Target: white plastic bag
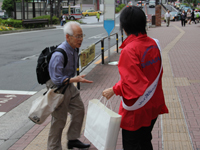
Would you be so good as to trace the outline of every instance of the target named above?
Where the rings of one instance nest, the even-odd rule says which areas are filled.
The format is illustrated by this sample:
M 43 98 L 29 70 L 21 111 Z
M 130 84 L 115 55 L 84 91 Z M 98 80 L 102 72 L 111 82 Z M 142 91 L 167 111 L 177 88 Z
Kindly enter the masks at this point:
M 56 90 L 54 89 L 49 89 L 46 94 L 37 98 L 37 99 L 32 102 L 32 106 L 30 110 L 28 115 L 29 119 L 33 121 L 34 123 L 39 124 L 43 123 L 50 114 L 62 103 L 64 98 L 64 94 L 60 94 L 53 92 Z
M 38 124 L 42 124 L 51 113 L 62 103 L 64 99 L 64 95 L 65 91 L 67 88 L 68 87 L 70 78 L 68 78 L 63 84 L 56 89 L 49 89 L 45 95 L 39 97 L 35 100 L 32 103 L 32 105 L 28 115 L 29 119 L 33 121 L 34 123 Z M 58 91 L 62 89 L 62 93 L 61 91 Z
M 87 113 L 85 128 L 84 136 L 99 150 L 115 150 L 119 132 L 120 129 L 121 115 L 118 114 L 108 108 L 97 99 L 94 99 L 90 101 L 89 102 Z

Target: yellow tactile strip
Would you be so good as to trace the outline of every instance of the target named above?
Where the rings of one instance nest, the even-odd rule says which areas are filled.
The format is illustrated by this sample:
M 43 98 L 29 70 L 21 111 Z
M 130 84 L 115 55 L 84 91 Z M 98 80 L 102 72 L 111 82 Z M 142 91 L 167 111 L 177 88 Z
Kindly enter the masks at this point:
M 186 78 L 174 78 L 173 75 L 170 64 L 170 60 L 168 54 L 173 47 L 185 33 L 183 30 L 176 26 L 173 26 L 180 31 L 179 35 L 162 50 L 163 71 L 163 80 L 162 78 L 163 84 L 163 89 L 165 97 L 166 104 L 169 110 L 169 114 L 162 115 L 163 142 L 163 146 L 164 150 L 191 150 L 193 149 L 185 120 L 182 109 L 182 107 L 179 100 L 178 94 L 176 88 L 178 86 L 189 86 L 190 84 L 189 80 Z

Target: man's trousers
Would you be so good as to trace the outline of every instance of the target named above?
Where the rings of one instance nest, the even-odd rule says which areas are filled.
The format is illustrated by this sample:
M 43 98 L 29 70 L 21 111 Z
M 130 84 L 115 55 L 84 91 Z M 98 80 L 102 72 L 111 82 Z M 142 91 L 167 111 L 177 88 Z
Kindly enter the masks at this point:
M 62 132 L 65 126 L 67 118 L 68 113 L 70 113 L 71 120 L 67 134 L 67 139 L 70 140 L 74 140 L 80 137 L 81 130 L 84 116 L 85 109 L 84 111 L 84 105 L 81 99 L 80 94 L 80 93 L 73 83 L 70 83 L 64 94 L 64 100 L 61 104 L 52 114 L 51 125 L 49 133 L 48 142 L 48 150 L 62 150 L 61 141 Z M 54 85 L 53 84 L 51 80 L 50 80 L 46 83 L 47 87 L 51 87 Z

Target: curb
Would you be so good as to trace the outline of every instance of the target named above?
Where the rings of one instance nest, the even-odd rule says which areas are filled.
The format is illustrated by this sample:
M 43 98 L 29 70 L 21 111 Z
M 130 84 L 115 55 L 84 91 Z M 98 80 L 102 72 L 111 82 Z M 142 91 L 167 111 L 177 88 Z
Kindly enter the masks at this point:
M 52 29 L 56 29 L 56 27 L 46 27 L 42 28 L 38 28 L 26 29 L 18 30 L 6 31 L 2 31 L 1 30 L 0 35 L 3 34 L 17 33 L 20 32 L 32 31 L 41 30 Z

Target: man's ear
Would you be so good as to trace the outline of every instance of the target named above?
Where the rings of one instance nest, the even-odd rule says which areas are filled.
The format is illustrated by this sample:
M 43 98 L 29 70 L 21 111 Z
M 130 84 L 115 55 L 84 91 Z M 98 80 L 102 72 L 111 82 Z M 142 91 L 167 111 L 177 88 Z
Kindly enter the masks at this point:
M 69 34 L 66 34 L 66 39 L 68 42 L 70 35 Z

